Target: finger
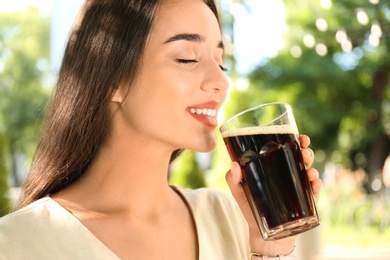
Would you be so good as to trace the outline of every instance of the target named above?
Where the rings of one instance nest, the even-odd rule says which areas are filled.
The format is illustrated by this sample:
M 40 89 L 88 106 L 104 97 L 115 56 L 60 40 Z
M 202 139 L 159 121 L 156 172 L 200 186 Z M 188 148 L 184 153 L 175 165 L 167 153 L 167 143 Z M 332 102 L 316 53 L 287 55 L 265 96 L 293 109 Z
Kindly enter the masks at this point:
M 305 135 L 301 135 L 299 136 L 300 146 L 303 148 L 307 148 L 310 144 L 311 141 L 310 140 L 309 136 Z
M 314 152 L 309 148 L 303 148 L 305 149 L 301 149 L 303 160 L 305 165 L 307 169 L 310 168 L 314 161 Z
M 311 168 L 307 170 L 307 172 L 308 178 L 310 182 L 315 181 L 317 179 L 319 179 L 319 173 L 315 168 Z
M 312 168 L 311 168 L 307 170 L 307 172 L 308 178 L 310 182 L 314 198 L 316 202 L 319 200 L 320 192 L 322 184 L 322 182 L 320 178 L 319 177 L 319 173 L 316 169 Z
M 310 183 L 312 184 L 311 185 L 313 193 L 314 198 L 316 202 L 318 202 L 320 195 L 320 191 L 322 186 L 322 182 L 321 179 L 316 179 Z
M 316 169 L 312 168 L 311 168 L 307 170 L 308 181 L 309 179 L 311 186 L 314 198 L 316 202 L 319 200 L 320 192 L 322 184 L 322 182 L 320 178 L 319 177 L 319 173 Z

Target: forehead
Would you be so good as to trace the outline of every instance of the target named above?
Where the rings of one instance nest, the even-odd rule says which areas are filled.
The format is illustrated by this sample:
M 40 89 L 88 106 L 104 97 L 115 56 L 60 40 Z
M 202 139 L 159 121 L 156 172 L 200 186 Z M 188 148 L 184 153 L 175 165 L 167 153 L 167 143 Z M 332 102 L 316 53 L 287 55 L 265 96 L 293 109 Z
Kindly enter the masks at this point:
M 210 34 L 220 38 L 221 34 L 220 28 L 216 16 L 203 0 L 162 0 L 156 12 L 151 34 L 165 34 L 188 33 L 188 32 L 202 34 Z

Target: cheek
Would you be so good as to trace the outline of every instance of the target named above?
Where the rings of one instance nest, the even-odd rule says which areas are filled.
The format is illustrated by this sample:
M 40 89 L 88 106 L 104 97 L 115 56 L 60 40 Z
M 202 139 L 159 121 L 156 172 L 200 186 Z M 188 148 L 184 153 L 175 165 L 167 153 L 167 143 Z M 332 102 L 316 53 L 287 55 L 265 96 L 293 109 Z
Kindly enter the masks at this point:
M 176 73 L 168 72 L 163 75 L 150 87 L 149 94 L 149 102 L 153 104 L 158 104 L 161 113 L 167 110 L 171 110 L 170 113 L 173 113 L 181 111 L 185 111 L 189 105 L 192 105 L 197 94 L 197 81 L 190 77 Z
M 155 77 L 150 77 L 149 79 L 144 81 L 143 84 L 138 85 L 134 92 L 132 92 L 128 102 L 128 113 L 140 124 L 142 124 L 143 129 L 149 131 L 152 129 L 159 129 L 163 131 L 171 126 L 172 127 L 184 119 L 182 117 L 186 111 L 185 102 L 185 96 L 189 96 L 183 93 L 185 88 L 178 87 L 174 80 L 169 80 L 163 77 L 159 80 L 155 80 Z

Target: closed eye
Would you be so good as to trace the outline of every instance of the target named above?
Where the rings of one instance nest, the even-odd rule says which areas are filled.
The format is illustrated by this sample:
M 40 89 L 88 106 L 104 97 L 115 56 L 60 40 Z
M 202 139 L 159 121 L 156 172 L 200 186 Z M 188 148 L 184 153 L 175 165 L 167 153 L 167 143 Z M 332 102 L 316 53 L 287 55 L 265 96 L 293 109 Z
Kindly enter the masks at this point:
M 180 63 L 186 64 L 191 63 L 197 63 L 198 61 L 194 59 L 178 59 L 177 61 Z
M 198 61 L 194 59 L 179 59 L 177 60 L 179 63 L 186 64 L 193 63 L 197 63 Z M 219 65 L 220 69 L 224 72 L 228 71 L 228 69 L 221 65 Z

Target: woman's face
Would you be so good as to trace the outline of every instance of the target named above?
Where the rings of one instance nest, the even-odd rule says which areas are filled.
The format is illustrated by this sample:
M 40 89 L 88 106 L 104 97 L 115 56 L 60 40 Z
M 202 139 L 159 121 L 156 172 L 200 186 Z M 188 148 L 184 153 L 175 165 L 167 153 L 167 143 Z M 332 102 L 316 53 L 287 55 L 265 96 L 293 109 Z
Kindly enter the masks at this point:
M 156 141 L 160 144 L 166 145 L 173 150 L 181 148 L 204 152 L 212 150 L 217 145 L 216 128 L 218 124 L 217 115 L 221 105 L 226 97 L 228 82 L 223 72 L 223 51 L 222 38 L 217 19 L 207 5 L 201 0 L 164 0 L 157 12 L 144 54 L 143 61 L 139 76 L 129 95 L 122 105 L 125 117 L 126 126 L 131 132 L 145 137 L 149 141 Z

